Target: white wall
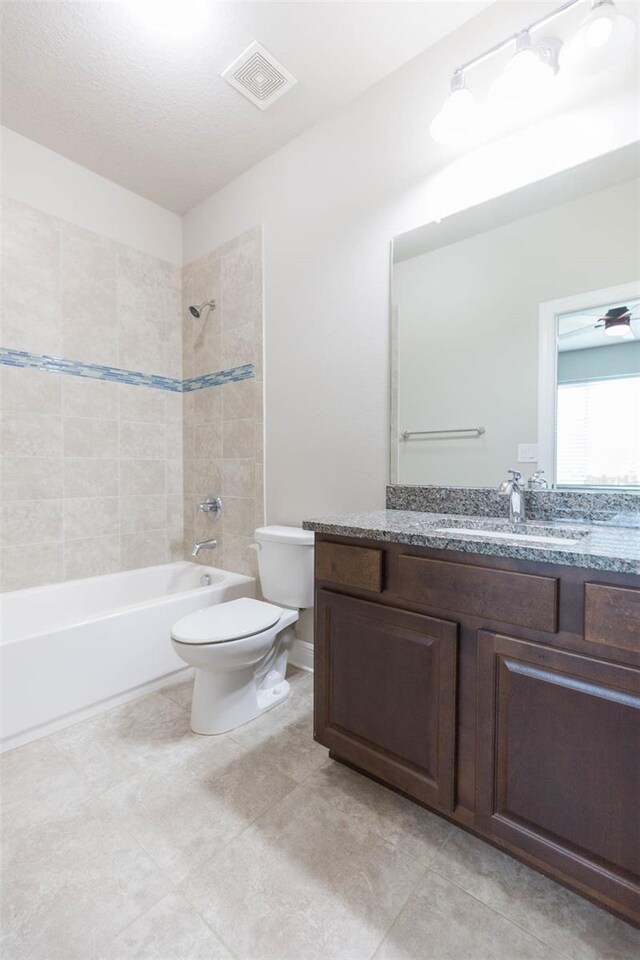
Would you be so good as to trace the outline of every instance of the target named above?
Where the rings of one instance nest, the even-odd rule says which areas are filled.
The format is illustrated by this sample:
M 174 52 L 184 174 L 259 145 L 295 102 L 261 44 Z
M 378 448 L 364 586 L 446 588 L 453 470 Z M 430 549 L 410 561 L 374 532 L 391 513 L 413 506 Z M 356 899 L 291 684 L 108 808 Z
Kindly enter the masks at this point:
M 640 251 L 638 232 L 638 179 L 592 193 L 394 265 L 394 301 L 398 310 L 399 430 L 442 429 L 483 425 L 487 432 L 478 439 L 416 440 L 399 443 L 399 482 L 413 484 L 498 486 L 508 466 L 518 466 L 527 477 L 539 466 L 550 473 L 550 463 L 518 464 L 518 443 L 537 443 L 538 424 L 538 336 L 540 303 L 634 281 L 637 277 Z M 595 351 L 574 351 L 584 355 Z
M 339 114 L 310 130 L 183 217 L 183 243 L 186 263 L 260 221 L 264 223 L 265 255 L 266 426 L 266 522 L 300 522 L 302 518 L 383 506 L 388 470 L 389 239 L 396 234 L 639 139 L 635 77 L 628 74 L 609 88 L 601 79 L 567 95 L 573 106 L 551 118 L 457 159 L 452 152 L 431 143 L 428 125 L 445 94 L 452 68 L 555 4 L 498 3 L 361 96 Z
M 141 197 L 13 131 L 3 127 L 0 131 L 2 166 L 2 194 L 6 197 L 149 254 L 176 265 L 181 265 L 181 221 L 179 216 Z

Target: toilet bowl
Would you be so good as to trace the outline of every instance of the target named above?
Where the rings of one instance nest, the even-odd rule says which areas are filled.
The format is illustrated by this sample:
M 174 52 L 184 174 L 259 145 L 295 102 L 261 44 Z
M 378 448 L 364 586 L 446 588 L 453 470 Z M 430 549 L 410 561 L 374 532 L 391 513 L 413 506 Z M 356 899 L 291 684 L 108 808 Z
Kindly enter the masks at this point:
M 293 626 L 298 619 L 299 609 L 313 606 L 313 533 L 290 527 L 263 527 L 255 532 L 261 588 L 267 602 L 246 598 L 229 601 L 191 613 L 177 622 L 171 630 L 171 641 L 176 654 L 196 669 L 191 715 L 191 728 L 195 733 L 209 735 L 225 733 L 278 705 L 289 695 L 289 685 L 285 678 L 288 659 L 295 637 Z

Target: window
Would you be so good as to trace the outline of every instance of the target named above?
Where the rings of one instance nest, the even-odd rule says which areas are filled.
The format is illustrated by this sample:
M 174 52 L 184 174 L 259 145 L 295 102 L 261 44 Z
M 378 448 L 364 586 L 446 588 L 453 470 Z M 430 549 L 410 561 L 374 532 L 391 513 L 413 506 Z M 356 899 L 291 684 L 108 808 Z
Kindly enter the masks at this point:
M 636 486 L 640 484 L 640 375 L 627 377 L 562 383 L 558 384 L 557 411 L 557 482 L 558 486 Z

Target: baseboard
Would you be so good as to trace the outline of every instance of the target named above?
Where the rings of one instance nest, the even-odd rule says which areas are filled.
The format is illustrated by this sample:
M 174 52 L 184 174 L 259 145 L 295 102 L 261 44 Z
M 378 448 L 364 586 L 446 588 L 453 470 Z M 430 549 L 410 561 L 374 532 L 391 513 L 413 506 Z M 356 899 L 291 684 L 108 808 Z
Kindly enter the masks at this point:
M 162 689 L 184 682 L 194 675 L 194 670 L 190 667 L 186 667 L 174 672 L 80 709 L 53 720 L 5 738 L 0 741 L 0 754 L 14 749 L 28 743 L 45 737 L 77 723 L 113 709 L 126 703 Z
M 299 669 L 309 672 L 313 672 L 314 660 L 314 649 L 313 644 L 307 642 L 296 638 L 293 645 L 289 659 L 289 663 Z

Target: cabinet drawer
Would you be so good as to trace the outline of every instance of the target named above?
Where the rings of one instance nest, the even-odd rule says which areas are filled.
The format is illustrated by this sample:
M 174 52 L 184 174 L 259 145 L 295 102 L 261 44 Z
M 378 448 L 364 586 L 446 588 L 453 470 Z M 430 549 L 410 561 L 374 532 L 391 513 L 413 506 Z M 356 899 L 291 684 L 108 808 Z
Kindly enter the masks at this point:
M 557 632 L 558 581 L 554 578 L 532 575 L 404 555 L 399 558 L 398 592 L 402 598 L 449 610 L 551 633 Z
M 382 569 L 383 551 L 375 549 L 320 541 L 316 545 L 315 553 L 316 565 L 316 580 L 378 593 L 382 591 Z
M 612 586 L 593 583 L 585 583 L 585 639 L 591 641 L 631 651 L 640 651 L 640 589 Z

